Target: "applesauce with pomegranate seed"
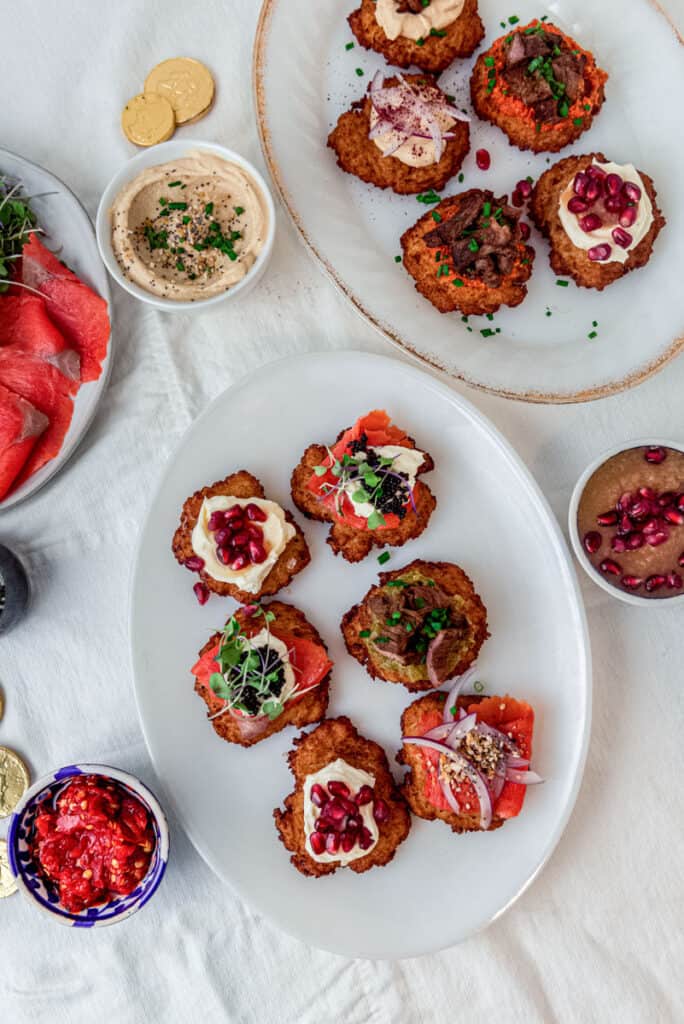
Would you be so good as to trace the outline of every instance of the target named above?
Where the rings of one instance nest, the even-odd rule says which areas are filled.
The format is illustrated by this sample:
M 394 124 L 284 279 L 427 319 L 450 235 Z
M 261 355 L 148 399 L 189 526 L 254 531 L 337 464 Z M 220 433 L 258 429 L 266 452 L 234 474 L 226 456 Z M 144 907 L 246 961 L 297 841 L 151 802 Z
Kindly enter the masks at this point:
M 606 581 L 618 588 L 646 598 L 664 598 L 684 594 L 684 452 L 676 449 L 653 446 L 629 448 L 607 459 L 592 475 L 585 486 L 578 507 L 577 522 L 580 541 L 589 560 Z

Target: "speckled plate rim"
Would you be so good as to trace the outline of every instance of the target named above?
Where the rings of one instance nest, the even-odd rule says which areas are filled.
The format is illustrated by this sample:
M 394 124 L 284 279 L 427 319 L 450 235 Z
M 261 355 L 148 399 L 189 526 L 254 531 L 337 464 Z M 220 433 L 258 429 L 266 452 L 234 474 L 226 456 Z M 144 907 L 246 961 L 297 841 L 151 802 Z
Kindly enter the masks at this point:
M 255 35 L 252 66 L 253 99 L 259 136 L 263 155 L 277 193 L 301 240 L 327 275 L 360 316 L 379 332 L 386 340 L 416 361 L 448 377 L 457 379 L 477 390 L 500 397 L 537 404 L 571 404 L 597 400 L 637 386 L 661 370 L 684 350 L 684 336 L 675 338 L 659 356 L 636 371 L 613 382 L 574 392 L 560 393 L 533 391 L 525 392 L 493 387 L 471 378 L 465 373 L 449 369 L 438 360 L 419 353 L 408 340 L 386 326 L 366 308 L 360 298 L 346 285 L 333 266 L 316 247 L 305 229 L 294 203 L 285 186 L 277 159 L 273 151 L 266 113 L 264 89 L 264 71 L 269 25 L 277 0 L 263 0 Z M 684 40 L 669 14 L 657 0 L 645 0 L 664 17 L 681 46 Z

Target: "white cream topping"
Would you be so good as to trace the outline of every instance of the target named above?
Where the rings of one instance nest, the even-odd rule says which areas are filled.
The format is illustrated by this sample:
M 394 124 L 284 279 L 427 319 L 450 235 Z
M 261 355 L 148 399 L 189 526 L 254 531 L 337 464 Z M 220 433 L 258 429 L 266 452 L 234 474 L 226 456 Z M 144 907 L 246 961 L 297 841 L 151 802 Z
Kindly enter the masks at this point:
M 587 233 L 580 227 L 578 216 L 568 210 L 568 204 L 575 194 L 573 190 L 574 175 L 560 196 L 558 210 L 559 218 L 564 229 L 574 246 L 585 251 L 599 244 L 608 244 L 612 248 L 609 258 L 603 262 L 617 262 L 624 264 L 627 260 L 631 251 L 640 243 L 651 227 L 653 220 L 652 205 L 639 173 L 632 164 L 619 165 L 613 162 L 601 163 L 594 161 L 595 165 L 601 168 L 608 174 L 617 174 L 625 181 L 633 182 L 642 190 L 638 205 L 636 221 L 629 227 L 624 229 L 632 236 L 632 241 L 626 249 L 617 245 L 612 236 L 613 229 L 618 226 L 615 215 L 604 210 L 601 202 L 591 208 L 591 212 L 596 211 L 604 222 L 600 228 Z
M 434 143 L 432 139 L 414 135 L 410 137 L 397 148 L 390 156 L 397 159 L 405 165 L 417 168 L 431 165 L 437 162 Z M 373 140 L 376 146 L 383 152 L 396 142 L 402 134 L 393 130 L 377 136 Z M 455 120 L 446 113 L 437 113 L 436 118 L 443 133 L 448 131 L 455 124 Z M 378 122 L 379 116 L 375 108 L 371 104 L 370 123 L 370 131 L 374 129 Z
M 424 453 L 416 449 L 395 445 L 385 445 L 383 446 L 369 446 L 368 451 L 375 452 L 380 458 L 390 458 L 394 460 L 391 468 L 393 472 L 407 474 L 407 486 L 412 490 L 415 484 L 417 473 L 424 460 Z M 349 482 L 343 489 L 351 501 L 355 514 L 366 519 L 375 511 L 374 507 L 371 503 L 354 501 L 353 494 L 357 492 L 361 485 L 358 480 Z M 353 456 L 357 459 L 366 459 L 366 453 L 360 452 Z
M 284 511 L 277 503 L 256 497 L 240 498 L 232 496 L 217 495 L 204 499 L 198 518 L 192 533 L 191 541 L 194 553 L 204 560 L 206 572 L 216 580 L 233 584 L 249 593 L 258 593 L 264 580 L 296 532 L 293 526 L 286 520 Z M 223 511 L 237 504 L 242 507 L 252 504 L 257 505 L 268 516 L 264 522 L 257 523 L 263 534 L 263 544 L 268 556 L 262 563 L 250 563 L 243 569 L 236 571 L 220 562 L 217 556 L 215 534 L 208 529 L 209 518 L 214 511 Z
M 419 13 L 397 11 L 397 0 L 377 0 L 375 7 L 375 17 L 388 39 L 393 40 L 400 36 L 416 41 L 421 38 L 428 38 L 431 28 L 439 31 L 448 27 L 461 15 L 466 0 L 433 0 Z
M 367 849 L 362 850 L 357 842 L 349 852 L 344 852 L 341 848 L 335 855 L 324 851 L 317 855 L 310 846 L 309 836 L 315 829 L 315 822 L 320 814 L 320 809 L 313 804 L 310 794 L 314 783 L 326 787 L 329 781 L 341 781 L 349 787 L 352 799 L 363 785 L 375 787 L 375 777 L 366 771 L 349 765 L 345 760 L 338 758 L 315 773 L 306 777 L 304 784 L 304 815 L 305 849 L 311 858 L 320 863 L 338 862 L 345 866 L 352 861 L 369 854 L 378 841 L 379 831 L 373 815 L 373 800 L 359 808 L 358 812 L 364 825 L 371 834 L 373 842 Z

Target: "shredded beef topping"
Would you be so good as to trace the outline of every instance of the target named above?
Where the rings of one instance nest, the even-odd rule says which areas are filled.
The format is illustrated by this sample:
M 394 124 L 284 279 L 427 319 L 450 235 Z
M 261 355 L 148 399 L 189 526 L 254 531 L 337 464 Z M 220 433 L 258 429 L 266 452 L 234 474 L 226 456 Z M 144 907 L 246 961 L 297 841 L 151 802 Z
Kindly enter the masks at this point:
M 503 277 L 511 272 L 518 253 L 518 247 L 522 239 L 518 222 L 521 211 L 509 205 L 506 197 L 495 198 L 491 191 L 475 189 L 465 193 L 454 215 L 429 231 L 424 237 L 427 247 L 444 249 L 443 258 L 449 253 L 457 273 L 465 278 L 478 278 L 490 287 L 498 287 Z
M 504 45 L 505 63 L 502 75 L 507 90 L 532 108 L 538 123 L 554 123 L 568 116 L 568 108 L 583 94 L 586 57 L 582 54 L 572 51 L 563 37 L 547 31 L 539 24 L 533 29 L 514 33 Z
M 397 4 L 396 8 L 398 13 L 412 13 L 417 14 L 422 12 L 429 4 L 429 0 L 428 0 L 428 4 L 423 3 L 423 0 L 397 0 Z
M 437 657 L 445 678 L 453 661 L 453 654 L 467 636 L 469 630 L 467 619 L 452 609 L 448 595 L 437 585 L 425 582 L 405 583 L 399 580 L 379 590 L 370 598 L 367 606 L 373 621 L 369 640 L 378 652 L 404 665 L 420 664 L 433 657 L 433 647 L 438 644 Z

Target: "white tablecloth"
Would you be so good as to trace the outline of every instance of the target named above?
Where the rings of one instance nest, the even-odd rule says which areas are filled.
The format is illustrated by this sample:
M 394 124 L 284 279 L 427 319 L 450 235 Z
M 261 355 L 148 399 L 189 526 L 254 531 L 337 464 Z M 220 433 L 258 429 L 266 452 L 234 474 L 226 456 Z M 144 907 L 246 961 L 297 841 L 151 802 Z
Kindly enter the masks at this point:
M 211 873 L 173 822 L 173 853 L 165 883 L 146 910 L 119 927 L 87 932 L 66 930 L 45 919 L 18 895 L 0 903 L 0 1020 L 15 1023 L 225 1021 L 262 1024 L 490 1022 L 681 1022 L 684 1018 L 682 859 L 683 630 L 681 610 L 631 608 L 611 599 L 581 577 L 590 621 L 595 670 L 594 724 L 585 780 L 566 834 L 541 877 L 511 911 L 484 933 L 441 955 L 397 963 L 349 961 L 307 948 L 257 916 Z M 114 373 L 99 414 L 74 463 L 37 498 L 0 519 L 0 539 L 23 554 L 34 585 L 34 606 L 23 624 L 0 642 L 0 678 L 7 704 L 0 742 L 24 753 L 35 776 L 78 759 L 116 763 L 155 783 L 135 711 L 127 634 L 128 588 L 137 530 L 156 480 L 183 431 L 209 400 L 246 371 L 291 352 L 354 347 L 392 354 L 385 342 L 351 310 L 315 266 L 282 213 L 272 270 L 253 296 L 208 316 L 161 316 L 114 288 Z M 73 187 L 92 214 L 111 175 L 133 151 L 119 131 L 119 111 L 157 61 L 180 52 L 206 60 L 217 76 L 219 92 L 213 113 L 183 134 L 223 142 L 261 164 L 250 97 L 250 49 L 258 12 L 258 0 L 117 0 L 113 3 L 79 0 L 6 2 L 3 6 L 1 144 L 48 167 Z M 534 407 L 467 392 L 522 453 L 563 523 L 573 482 L 593 455 L 614 442 L 649 433 L 684 438 L 684 358 L 636 390 L 597 403 L 572 407 Z

